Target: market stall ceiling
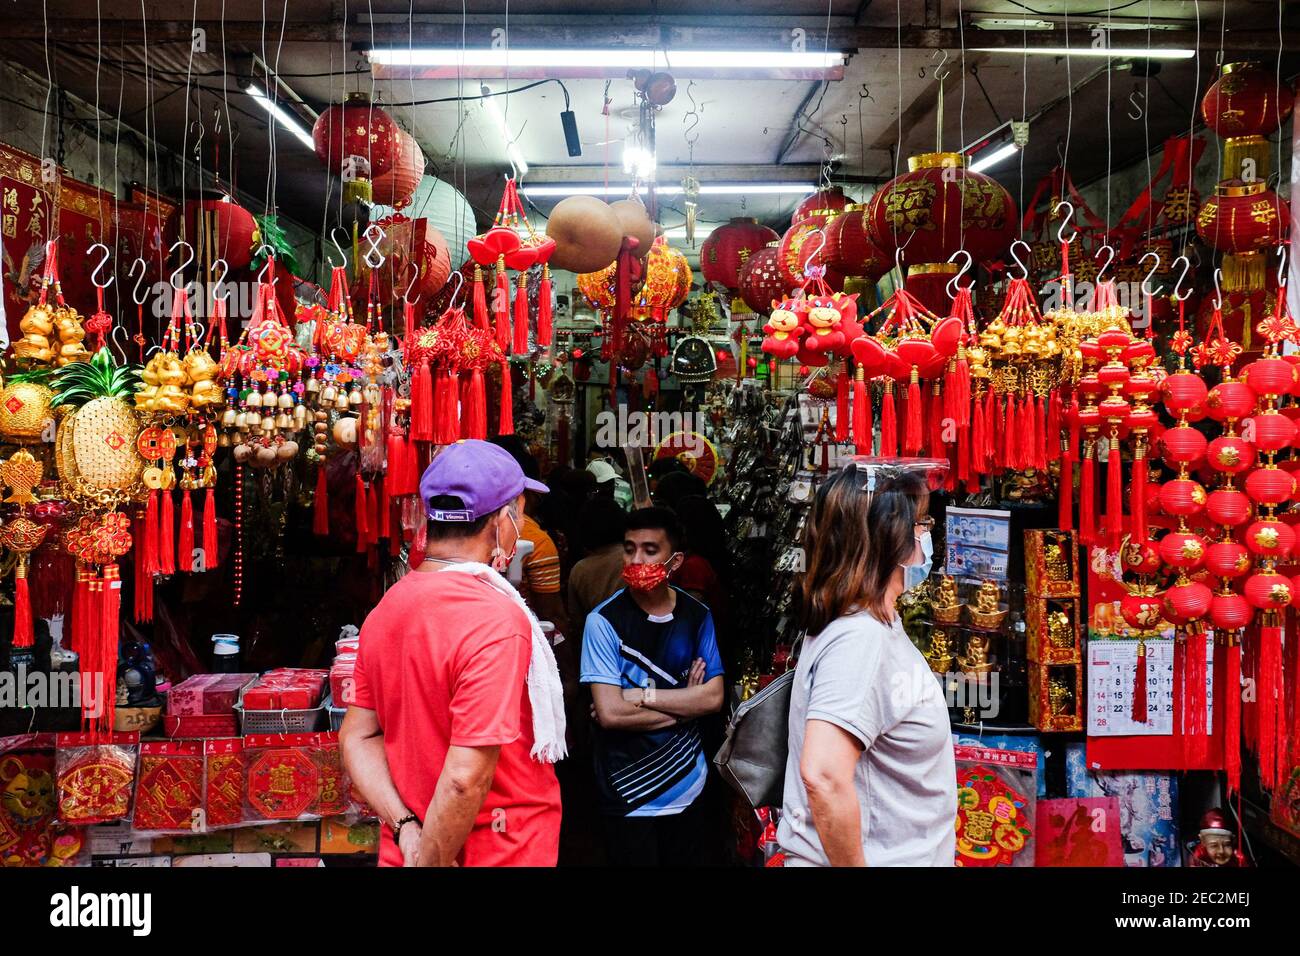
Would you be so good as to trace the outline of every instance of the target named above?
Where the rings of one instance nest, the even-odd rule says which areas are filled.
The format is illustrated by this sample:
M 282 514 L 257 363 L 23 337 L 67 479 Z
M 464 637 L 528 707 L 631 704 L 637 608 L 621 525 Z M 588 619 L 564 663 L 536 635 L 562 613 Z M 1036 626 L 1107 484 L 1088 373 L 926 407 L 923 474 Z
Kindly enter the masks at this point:
M 851 55 L 840 80 L 678 79 L 676 97 L 655 117 L 660 183 L 676 185 L 692 161 L 724 181 L 728 167 L 760 168 L 764 178 L 790 179 L 788 167 L 815 168 L 830 160 L 838 177 L 868 185 L 889 178 L 914 153 L 970 144 L 1008 120 L 1032 116 L 1029 148 L 989 170 L 1019 198 L 1063 158 L 1081 185 L 1134 161 L 1193 121 L 1196 88 L 1203 90 L 1216 74 L 1213 50 L 1195 60 L 1165 61 L 1155 77 L 1135 76 L 1123 60 L 1107 77 L 1104 59 L 973 52 L 982 31 L 969 23 L 962 29 L 968 51 L 948 51 L 941 139 L 935 134 L 943 53 L 930 49 L 865 49 Z M 228 75 L 223 89 L 221 39 L 209 35 L 207 52 L 191 56 L 188 42 L 139 40 L 139 4 L 102 1 L 102 48 L 82 33 L 50 29 L 48 53 L 54 83 L 89 103 L 97 100 L 114 114 L 120 92 L 123 116 L 139 130 L 148 124 L 163 145 L 191 152 L 203 124 L 202 162 L 211 166 L 215 111 L 219 106 L 238 185 L 248 194 L 264 198 L 272 181 L 279 211 L 309 226 L 321 222 L 330 181 L 307 147 L 278 127 L 268 128 L 266 115 Z M 241 39 L 225 43 L 227 70 L 257 54 L 309 105 L 317 110 L 355 89 L 372 90 L 383 104 L 477 96 L 480 81 L 496 92 L 507 88 L 505 80 L 374 80 L 354 42 L 367 40 L 369 23 L 349 22 L 347 47 L 339 40 L 300 40 L 307 31 L 339 20 L 339 6 L 322 0 L 296 0 L 282 10 L 271 0 L 262 40 L 262 1 L 225 0 L 224 20 Z M 566 95 L 553 82 L 496 98 L 537 183 L 552 178 L 621 184 L 623 140 L 637 117 L 631 81 L 598 79 L 565 79 L 582 146 L 582 156 L 569 158 L 560 122 Z M 491 217 L 501 178 L 510 168 L 498 128 L 481 99 L 390 109 L 423 145 L 433 173 L 462 187 L 483 221 Z M 644 4 L 615 0 L 594 4 L 539 0 L 509 20 L 516 30 L 563 14 L 562 23 L 609 25 L 611 39 L 625 20 L 645 26 Z M 799 195 L 704 196 L 698 214 L 704 226 L 746 214 L 780 227 Z M 745 4 L 745 22 L 824 25 L 828 6 L 819 2 L 759 0 Z M 831 2 L 832 25 L 897 29 L 899 9 L 892 3 Z M 1043 0 L 1030 13 L 1018 3 L 985 2 L 974 16 L 1017 24 L 1064 15 L 1067 3 Z M 1156 25 L 1194 27 L 1189 3 L 1116 4 L 1115 20 L 1149 16 Z M 1270 3 L 1227 3 L 1227 27 L 1277 28 L 1276 7 Z M 486 46 L 505 4 L 469 2 L 466 44 Z M 25 13 L 0 10 L 0 31 L 14 17 L 85 20 L 85 4 L 52 0 Z M 7 42 L 9 56 L 39 78 L 46 74 L 46 42 L 30 39 Z M 166 20 L 187 36 L 189 20 L 169 4 L 147 1 L 153 36 L 166 36 Z M 655 5 L 660 19 L 717 14 L 717 3 L 671 0 Z M 407 2 L 368 4 L 379 30 L 407 23 Z M 1201 3 L 1202 31 L 1217 36 L 1225 4 Z M 908 28 L 924 23 L 926 2 L 902 0 L 902 24 Z M 681 197 L 664 197 L 661 220 L 670 228 L 683 222 Z M 195 6 L 195 20 L 220 21 L 223 4 L 204 0 Z M 1284 76 L 1300 70 L 1300 53 L 1284 55 Z M 957 26 L 954 3 L 941 6 L 944 26 Z M 732 19 L 736 50 L 744 46 L 745 24 Z M 1071 19 L 1079 27 L 1106 20 L 1104 15 Z M 417 15 L 419 22 L 451 22 L 447 16 Z M 686 135 L 698 116 L 693 155 Z M 543 215 L 555 199 L 534 199 Z M 143 86 L 146 57 L 152 86 Z M 283 40 L 278 14 L 287 11 Z

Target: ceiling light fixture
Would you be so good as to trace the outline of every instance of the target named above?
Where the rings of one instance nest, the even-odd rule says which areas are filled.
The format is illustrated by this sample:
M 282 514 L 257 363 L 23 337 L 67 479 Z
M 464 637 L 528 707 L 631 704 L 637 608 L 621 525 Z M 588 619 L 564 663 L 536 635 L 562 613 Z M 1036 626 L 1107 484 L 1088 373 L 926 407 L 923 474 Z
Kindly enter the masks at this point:
M 1181 60 L 1194 58 L 1196 52 L 1190 49 L 1172 48 L 1140 48 L 1076 46 L 1006 46 L 1008 47 L 972 48 L 972 52 L 981 52 L 999 54 L 1058 56 L 1123 59 Z
M 517 178 L 527 174 L 529 167 L 516 140 L 507 123 L 504 115 L 495 102 L 490 89 L 485 85 L 480 85 L 482 107 L 488 113 L 505 143 L 507 156 L 514 167 Z
M 302 126 L 294 116 L 278 104 L 266 96 L 263 90 L 255 84 L 250 84 L 246 90 L 247 94 L 254 99 L 282 126 L 291 133 L 309 149 L 314 149 L 314 142 L 312 136 Z

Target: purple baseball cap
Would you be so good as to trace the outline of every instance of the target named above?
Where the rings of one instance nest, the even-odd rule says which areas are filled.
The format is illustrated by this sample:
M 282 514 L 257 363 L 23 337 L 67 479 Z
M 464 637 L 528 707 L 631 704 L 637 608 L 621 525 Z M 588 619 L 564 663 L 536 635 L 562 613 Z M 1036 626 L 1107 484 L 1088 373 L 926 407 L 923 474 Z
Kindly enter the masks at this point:
M 420 478 L 420 494 L 429 519 L 439 521 L 472 522 L 492 513 L 517 498 L 525 489 L 545 493 L 549 491 L 546 485 L 526 477 L 517 461 L 503 448 L 484 440 L 460 440 L 446 447 L 435 456 Z M 451 510 L 437 510 L 429 507 L 430 499 L 438 496 L 453 496 L 461 500 L 464 508 Z

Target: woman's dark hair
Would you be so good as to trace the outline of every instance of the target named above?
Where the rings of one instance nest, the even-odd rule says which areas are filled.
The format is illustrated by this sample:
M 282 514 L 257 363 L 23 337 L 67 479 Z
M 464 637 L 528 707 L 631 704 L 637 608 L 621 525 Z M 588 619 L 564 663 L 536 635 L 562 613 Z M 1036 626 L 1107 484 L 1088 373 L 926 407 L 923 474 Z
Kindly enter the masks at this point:
M 668 540 L 669 546 L 674 552 L 681 551 L 684 538 L 682 527 L 675 513 L 667 508 L 657 507 L 648 507 L 631 511 L 627 517 L 625 532 L 640 530 L 662 530 Z
M 878 469 L 874 472 L 874 491 L 867 492 L 869 477 L 866 471 L 850 466 L 826 481 L 819 489 L 805 527 L 803 547 L 806 555 L 806 570 L 799 584 L 801 626 L 811 635 L 818 634 L 835 619 L 858 610 L 867 610 L 884 623 L 892 619 L 893 608 L 886 606 L 886 590 L 897 568 L 913 554 L 915 547 L 915 522 L 928 502 L 928 487 L 923 477 L 913 472 Z

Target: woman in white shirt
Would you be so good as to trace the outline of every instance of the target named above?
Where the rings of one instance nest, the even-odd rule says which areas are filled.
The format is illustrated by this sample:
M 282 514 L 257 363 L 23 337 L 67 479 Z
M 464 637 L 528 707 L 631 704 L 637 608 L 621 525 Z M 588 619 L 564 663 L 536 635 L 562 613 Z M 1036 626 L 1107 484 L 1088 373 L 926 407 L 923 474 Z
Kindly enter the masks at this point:
M 956 782 L 950 723 L 941 689 L 923 657 L 904 633 L 895 605 L 898 595 L 928 577 L 932 554 L 927 482 L 921 474 L 903 467 L 856 462 L 820 487 L 805 532 L 806 571 L 800 583 L 800 609 L 805 637 L 792 690 L 783 813 L 777 836 L 789 866 L 953 866 Z

